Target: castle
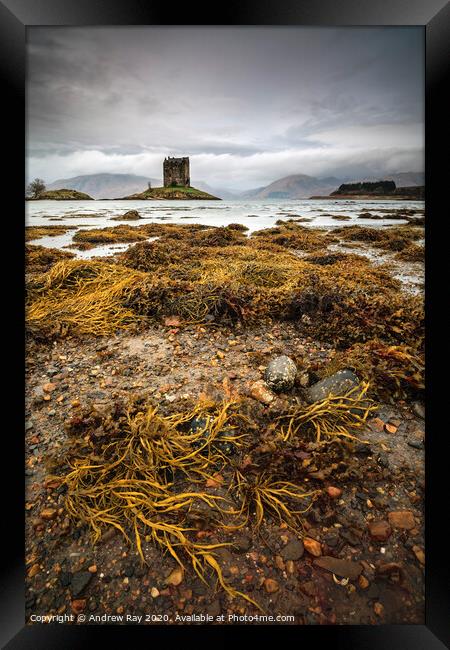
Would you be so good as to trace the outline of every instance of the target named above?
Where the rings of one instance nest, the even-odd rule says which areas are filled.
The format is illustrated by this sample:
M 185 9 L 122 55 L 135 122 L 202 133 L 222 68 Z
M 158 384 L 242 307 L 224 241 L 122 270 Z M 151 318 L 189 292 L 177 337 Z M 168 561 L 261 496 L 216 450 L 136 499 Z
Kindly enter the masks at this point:
M 189 157 L 177 158 L 169 157 L 164 159 L 163 168 L 164 187 L 177 186 L 190 187 Z

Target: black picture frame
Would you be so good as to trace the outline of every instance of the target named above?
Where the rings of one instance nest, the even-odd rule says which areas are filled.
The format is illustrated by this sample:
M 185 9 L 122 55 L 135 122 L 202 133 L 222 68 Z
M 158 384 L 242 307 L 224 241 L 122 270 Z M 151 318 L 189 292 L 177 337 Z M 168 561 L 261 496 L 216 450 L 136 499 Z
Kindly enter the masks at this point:
M 229 646 L 233 636 L 243 643 L 258 643 L 258 635 L 269 631 L 264 626 L 181 627 L 139 627 L 43 625 L 25 626 L 24 621 L 24 519 L 23 360 L 23 209 L 25 128 L 25 39 L 27 27 L 38 25 L 305 25 L 323 26 L 376 25 L 422 25 L 426 41 L 426 208 L 427 212 L 426 281 L 427 336 L 426 557 L 426 625 L 272 627 L 270 631 L 280 640 L 301 645 L 323 643 L 338 649 L 358 648 L 392 650 L 435 650 L 450 646 L 449 557 L 448 539 L 444 532 L 447 516 L 448 485 L 445 468 L 448 434 L 445 429 L 446 381 L 437 379 L 435 369 L 448 343 L 438 337 L 439 307 L 445 299 L 445 281 L 439 289 L 439 259 L 445 260 L 445 240 L 439 234 L 446 216 L 444 194 L 447 188 L 446 158 L 439 155 L 445 146 L 448 106 L 444 100 L 446 63 L 449 59 L 450 29 L 450 6 L 442 0 L 300 0 L 232 1 L 219 6 L 216 16 L 206 5 L 187 3 L 179 6 L 129 0 L 0 0 L 0 76 L 2 80 L 3 138 L 9 206 L 3 216 L 8 218 L 4 248 L 8 250 L 8 262 L 3 272 L 6 320 L 10 330 L 4 335 L 5 350 L 12 352 L 13 363 L 4 367 L 9 391 L 3 393 L 4 410 L 3 437 L 5 462 L 12 470 L 8 479 L 4 478 L 1 539 L 4 543 L 0 587 L 0 641 L 7 650 L 32 649 L 89 648 L 95 643 L 122 643 L 131 648 L 145 642 L 171 644 L 175 642 L 203 644 L 218 643 Z

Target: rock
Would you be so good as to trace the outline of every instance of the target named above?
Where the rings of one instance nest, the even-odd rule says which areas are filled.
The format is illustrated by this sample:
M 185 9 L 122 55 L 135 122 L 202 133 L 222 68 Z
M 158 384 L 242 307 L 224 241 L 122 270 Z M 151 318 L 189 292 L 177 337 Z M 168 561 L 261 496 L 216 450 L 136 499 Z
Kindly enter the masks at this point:
M 303 556 L 304 552 L 304 546 L 301 540 L 295 539 L 287 544 L 281 551 L 280 554 L 283 560 L 291 560 L 295 561 L 299 559 Z
M 422 419 L 425 419 L 425 409 L 423 405 L 419 402 L 415 402 L 413 405 L 413 411 L 415 415 Z
M 266 369 L 264 378 L 268 387 L 275 392 L 284 392 L 291 389 L 294 385 L 297 372 L 297 367 L 293 360 L 289 357 L 285 355 L 280 355 L 270 361 Z
M 40 516 L 43 519 L 47 521 L 53 520 L 56 516 L 57 514 L 57 510 L 52 508 L 46 508 L 41 511 Z
M 358 583 L 361 589 L 365 589 L 369 586 L 369 582 L 367 578 L 363 575 L 361 574 L 358 579 Z
M 423 441 L 412 439 L 411 439 L 407 441 L 408 446 L 421 450 L 424 449 L 424 445 Z
M 72 612 L 76 615 L 80 614 L 81 613 L 85 610 L 86 606 L 86 599 L 78 599 L 72 601 L 71 606 Z
M 337 498 L 341 496 L 342 494 L 342 490 L 339 488 L 332 486 L 328 486 L 326 489 L 328 495 L 332 498 Z
M 150 592 L 152 598 L 157 598 L 160 594 L 159 590 L 156 587 L 152 587 L 151 591 Z
M 69 572 L 62 571 L 59 575 L 59 581 L 62 587 L 67 587 L 71 584 L 72 574 Z
M 401 529 L 410 530 L 415 527 L 415 523 L 412 511 L 393 511 L 388 514 L 388 518 L 389 522 L 393 528 L 397 528 Z
M 246 535 L 239 535 L 234 541 L 232 547 L 235 553 L 244 553 L 250 550 L 252 543 L 251 537 Z
M 279 589 L 279 585 L 278 583 L 275 579 L 267 578 L 264 581 L 264 587 L 267 593 L 271 594 L 277 592 Z
M 52 383 L 47 383 L 42 386 L 44 392 L 49 393 L 53 392 L 56 388 L 57 387 L 56 384 Z
M 28 577 L 31 578 L 38 574 L 40 571 L 40 565 L 37 563 L 36 563 L 32 565 L 28 572 Z
M 169 585 L 178 586 L 183 580 L 184 575 L 181 567 L 177 567 L 171 572 L 167 578 L 166 577 L 165 583 Z
M 321 556 L 322 552 L 321 545 L 318 541 L 313 539 L 309 537 L 305 537 L 303 541 L 304 548 L 312 555 L 316 557 L 317 557 Z
M 96 565 L 92 565 L 88 567 L 88 569 L 89 573 L 93 574 L 97 573 L 97 567 Z
M 377 616 L 382 616 L 384 612 L 384 606 L 379 602 L 375 602 L 373 608 L 374 606 L 374 611 Z
M 373 540 L 384 542 L 389 538 L 392 533 L 392 529 L 388 522 L 384 520 L 372 522 L 368 525 L 370 535 Z
M 275 399 L 275 395 L 269 390 L 266 384 L 263 380 L 259 380 L 253 384 L 250 389 L 250 393 L 253 398 L 258 401 L 262 403 L 267 405 L 271 403 Z
M 324 556 L 314 560 L 314 564 L 340 577 L 348 578 L 352 580 L 358 578 L 362 571 L 361 563 L 350 560 L 340 559 L 329 556 Z
M 351 389 L 359 385 L 359 380 L 357 377 L 351 370 L 345 369 L 337 372 L 331 376 L 323 379 L 316 383 L 305 391 L 305 395 L 306 399 L 310 404 L 324 399 L 331 395 L 342 395 L 346 393 Z
M 88 571 L 80 571 L 72 575 L 71 586 L 71 590 L 73 597 L 79 596 L 84 590 L 90 582 L 94 575 Z
M 123 214 L 123 215 L 116 217 L 112 218 L 115 220 L 138 220 L 142 218 L 140 216 L 137 210 L 130 210 Z
M 423 565 L 425 565 L 425 556 L 424 552 L 422 548 L 416 545 L 412 546 L 412 550 L 414 553 L 419 562 Z
M 175 316 L 169 316 L 164 319 L 164 325 L 167 327 L 174 327 L 176 328 L 180 327 L 181 323 L 179 317 Z

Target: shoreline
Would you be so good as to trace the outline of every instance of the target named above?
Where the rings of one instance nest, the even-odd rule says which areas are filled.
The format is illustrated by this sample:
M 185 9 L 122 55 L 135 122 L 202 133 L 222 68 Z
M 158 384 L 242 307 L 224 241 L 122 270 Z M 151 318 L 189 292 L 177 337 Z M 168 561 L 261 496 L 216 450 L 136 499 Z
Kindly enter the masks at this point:
M 355 609 L 360 613 L 359 624 L 424 622 L 423 579 L 424 426 L 421 382 L 412 375 L 421 372 L 420 298 L 407 296 L 387 268 L 375 266 L 361 254 L 328 248 L 341 244 L 405 255 L 419 252 L 423 226 L 405 225 L 382 229 L 343 225 L 329 232 L 317 232 L 294 221 L 282 221 L 276 226 L 245 236 L 244 226 L 213 228 L 193 225 L 152 224 L 158 240 L 137 242 L 113 258 L 74 260 L 66 252 L 27 245 L 28 317 L 26 403 L 26 508 L 27 614 L 143 615 L 167 613 L 169 623 L 178 624 L 179 617 L 207 613 L 212 617 L 256 614 L 258 610 L 243 594 L 266 612 L 294 616 L 293 624 L 352 624 Z M 233 402 L 231 425 L 246 438 L 236 448 L 222 447 L 223 461 L 197 484 L 184 479 L 169 489 L 175 499 L 178 490 L 203 490 L 209 500 L 169 518 L 188 527 L 192 544 L 226 544 L 214 551 L 225 584 L 240 595 L 215 587 L 217 575 L 209 572 L 206 587 L 188 564 L 180 574 L 173 558 L 155 543 L 142 538 L 143 565 L 136 548 L 111 527 L 102 526 L 101 539 L 93 546 L 89 525 L 68 514 L 66 500 L 71 493 L 64 481 L 75 461 L 88 456 L 92 465 L 106 461 L 108 446 L 126 432 L 126 408 L 132 418 L 154 406 L 167 423 L 198 408 L 213 413 L 225 402 Z M 369 380 L 369 395 L 376 407 L 355 434 L 360 442 L 343 437 L 318 443 L 311 429 L 284 444 L 277 436 L 279 418 L 298 408 L 308 411 L 307 393 L 321 381 L 351 366 L 362 385 Z M 291 527 L 268 511 L 257 530 L 254 516 L 236 530 L 223 528 L 213 500 L 225 497 L 236 467 L 248 477 L 264 470 L 315 493 L 311 507 L 301 518 L 301 527 Z M 265 375 L 271 360 L 286 354 L 296 365 L 295 385 L 278 393 L 268 388 Z M 108 228 L 85 234 L 86 240 L 125 231 Z M 142 226 L 127 226 L 127 232 L 137 233 Z

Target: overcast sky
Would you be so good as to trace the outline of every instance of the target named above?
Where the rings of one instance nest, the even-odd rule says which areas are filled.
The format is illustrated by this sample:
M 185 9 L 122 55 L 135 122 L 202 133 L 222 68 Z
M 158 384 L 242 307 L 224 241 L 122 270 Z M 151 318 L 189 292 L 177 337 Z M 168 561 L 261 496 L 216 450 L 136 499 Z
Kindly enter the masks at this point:
M 27 178 L 42 177 L 48 182 L 65 177 L 102 172 L 132 173 L 160 179 L 164 155 L 191 156 L 191 184 L 197 179 L 215 186 L 243 189 L 261 186 L 286 175 L 300 173 L 316 176 L 358 177 L 405 171 L 424 171 L 424 48 L 422 28 L 186 28 L 122 27 L 98 28 L 33 27 L 28 29 L 27 140 Z

